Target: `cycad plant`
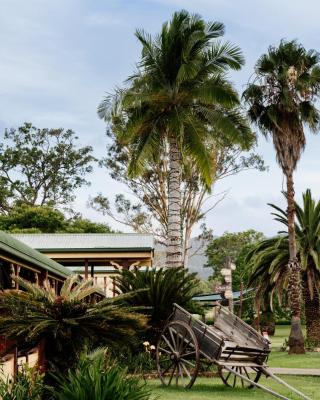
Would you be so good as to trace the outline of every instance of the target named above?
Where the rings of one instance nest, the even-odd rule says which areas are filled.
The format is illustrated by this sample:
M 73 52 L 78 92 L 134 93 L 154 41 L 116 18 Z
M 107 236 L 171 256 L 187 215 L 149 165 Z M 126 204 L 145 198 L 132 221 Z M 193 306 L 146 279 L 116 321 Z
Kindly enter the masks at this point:
M 296 221 L 295 225 L 297 245 L 297 256 L 301 264 L 302 274 L 302 284 L 308 343 L 320 346 L 320 303 L 319 299 L 320 277 L 320 201 L 316 201 L 312 198 L 311 191 L 307 190 L 303 197 L 303 207 L 295 203 L 296 215 Z M 289 276 L 288 263 L 289 257 L 288 236 L 287 232 L 278 232 L 282 235 L 280 236 L 265 240 L 256 245 L 254 249 L 247 255 L 247 262 L 252 270 L 249 284 L 257 289 L 256 300 L 267 299 L 271 296 L 271 303 L 275 292 L 281 299 L 289 285 Z M 286 226 L 288 225 L 287 215 L 285 211 L 273 204 L 275 219 Z M 283 301 L 287 301 L 284 297 Z
M 192 312 L 201 312 L 201 308 L 191 299 L 197 294 L 199 294 L 200 283 L 195 274 L 191 274 L 182 268 L 166 269 L 162 268 L 157 270 L 151 269 L 144 271 L 137 269 L 131 271 L 125 270 L 118 276 L 115 281 L 120 293 L 134 294 L 127 298 L 128 304 L 135 307 L 144 307 L 143 313 L 148 316 L 151 329 L 146 334 L 146 338 L 153 343 L 173 309 L 173 304 L 176 303 Z
M 304 353 L 304 340 L 301 328 L 301 279 L 300 272 L 301 268 L 297 256 L 297 250 L 295 238 L 295 227 L 294 186 L 293 175 L 306 143 L 304 130 L 306 126 L 315 133 L 318 131 L 320 118 L 319 113 L 314 104 L 319 95 L 320 85 L 320 77 L 319 54 L 313 50 L 308 51 L 300 44 L 295 41 L 287 42 L 283 40 L 278 47 L 270 47 L 267 53 L 261 56 L 256 64 L 254 80 L 245 91 L 243 95 L 249 107 L 248 114 L 250 118 L 260 129 L 263 134 L 272 138 L 278 162 L 286 179 L 287 187 L 287 207 L 289 258 L 288 267 L 290 272 L 289 277 L 289 286 L 290 304 L 292 313 L 291 330 L 289 338 L 290 353 Z
M 71 276 L 64 283 L 58 296 L 48 288 L 43 288 L 19 278 L 14 278 L 24 290 L 7 290 L 0 292 L 0 335 L 4 335 L 9 339 L 14 340 L 18 347 L 30 347 L 40 343 L 42 351 L 39 360 L 45 360 L 47 369 L 53 370 L 64 371 L 76 364 L 80 353 L 86 347 L 101 345 L 115 346 L 130 342 L 135 336 L 137 331 L 145 327 L 145 319 L 143 315 L 137 313 L 129 306 L 124 304 L 123 295 L 113 299 L 105 298 L 97 303 L 89 300 L 100 289 L 93 286 L 91 281 L 79 281 L 77 276 Z
M 244 149 L 249 149 L 256 140 L 239 108 L 240 101 L 236 92 L 226 77 L 226 72 L 231 69 L 238 70 L 245 61 L 239 48 L 229 43 L 222 43 L 216 40 L 224 34 L 224 24 L 217 22 L 206 22 L 198 15 L 192 15 L 185 11 L 175 12 L 170 21 L 163 24 L 160 33 L 153 37 L 142 30 L 136 30 L 136 37 L 142 46 L 141 57 L 137 72 L 127 80 L 127 86 L 102 101 L 98 109 L 99 116 L 109 122 L 119 141 L 129 146 L 131 152 L 128 172 L 131 177 L 139 175 L 143 169 L 146 161 L 161 156 L 161 149 L 168 150 L 169 175 L 168 180 L 167 256 L 166 266 L 182 266 L 181 213 L 181 173 L 183 161 L 187 159 L 190 164 L 194 165 L 209 189 L 214 175 L 212 159 L 212 146 L 207 146 L 208 141 L 220 141 L 228 140 L 232 144 L 238 144 Z

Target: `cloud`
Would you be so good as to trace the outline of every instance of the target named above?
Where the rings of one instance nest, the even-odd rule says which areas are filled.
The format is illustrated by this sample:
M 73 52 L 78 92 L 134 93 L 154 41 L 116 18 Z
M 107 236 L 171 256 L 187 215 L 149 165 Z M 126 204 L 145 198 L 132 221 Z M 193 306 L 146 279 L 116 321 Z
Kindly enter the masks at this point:
M 107 28 L 111 26 L 121 27 L 126 26 L 127 26 L 127 23 L 125 19 L 111 14 L 104 14 L 96 13 L 88 16 L 86 19 L 87 24 L 91 26 L 95 26 L 103 28 Z

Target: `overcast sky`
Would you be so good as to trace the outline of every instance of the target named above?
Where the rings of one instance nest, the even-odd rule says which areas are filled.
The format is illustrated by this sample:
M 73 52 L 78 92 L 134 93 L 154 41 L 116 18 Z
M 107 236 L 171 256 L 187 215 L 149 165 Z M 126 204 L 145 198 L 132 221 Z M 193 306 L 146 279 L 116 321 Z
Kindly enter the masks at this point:
M 2 132 L 7 127 L 17 127 L 27 120 L 39 127 L 58 127 L 71 128 L 79 135 L 82 145 L 92 145 L 98 158 L 103 156 L 106 143 L 104 123 L 97 118 L 96 107 L 106 92 L 110 92 L 131 74 L 139 58 L 140 48 L 134 36 L 135 29 L 142 27 L 151 33 L 158 32 L 163 22 L 169 19 L 173 12 L 182 8 L 201 14 L 205 19 L 221 21 L 226 25 L 226 39 L 241 46 L 246 59 L 246 66 L 239 72 L 233 73 L 230 78 L 241 92 L 253 71 L 254 62 L 269 46 L 278 44 L 281 38 L 298 39 L 307 48 L 320 49 L 319 1 L 271 0 L 252 1 L 248 0 L 122 0 L 0 0 L 0 128 Z M 258 153 L 262 155 L 269 168 L 268 172 L 245 172 L 222 182 L 214 189 L 217 193 L 229 189 L 228 196 L 207 218 L 207 223 L 217 235 L 227 231 L 237 231 L 253 228 L 269 235 L 275 234 L 279 227 L 270 216 L 269 201 L 283 206 L 282 194 L 283 178 L 276 163 L 272 144 L 259 136 Z M 311 187 L 314 196 L 318 198 L 320 194 L 319 157 L 320 137 L 308 135 L 307 146 L 295 177 L 297 198 L 300 202 L 302 192 Z M 97 168 L 90 177 L 91 187 L 78 190 L 74 208 L 82 212 L 84 216 L 101 221 L 101 216 L 86 207 L 88 196 L 101 191 L 111 198 L 125 189 L 112 181 L 105 171 Z M 105 221 L 119 229 L 112 221 Z

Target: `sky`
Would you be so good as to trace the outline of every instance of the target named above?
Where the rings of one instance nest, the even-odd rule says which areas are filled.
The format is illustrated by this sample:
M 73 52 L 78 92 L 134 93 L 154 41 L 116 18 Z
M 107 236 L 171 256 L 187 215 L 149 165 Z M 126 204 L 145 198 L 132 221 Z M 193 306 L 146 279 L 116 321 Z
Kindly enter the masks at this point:
M 169 19 L 174 11 L 182 9 L 198 13 L 206 20 L 222 21 L 226 27 L 225 39 L 240 46 L 246 59 L 246 64 L 242 70 L 230 74 L 230 78 L 241 93 L 253 72 L 254 65 L 259 56 L 265 52 L 269 45 L 277 45 L 282 38 L 299 40 L 306 48 L 320 49 L 320 28 L 318 18 L 320 7 L 319 1 L 273 0 L 119 0 L 0 0 L 0 134 L 5 128 L 18 127 L 28 120 L 38 127 L 56 128 L 61 127 L 73 129 L 79 137 L 81 145 L 92 145 L 98 158 L 104 156 L 106 144 L 105 125 L 96 115 L 97 106 L 106 93 L 110 93 L 133 72 L 141 50 L 134 34 L 136 28 L 142 28 L 153 34 L 159 31 L 163 22 Z M 247 171 L 218 183 L 214 189 L 215 194 L 228 191 L 226 198 L 207 216 L 207 224 L 217 236 L 226 231 L 232 232 L 253 228 L 269 236 L 275 234 L 281 227 L 273 221 L 267 202 L 285 206 L 281 191 L 285 182 L 276 162 L 272 144 L 259 135 L 257 150 L 269 168 L 268 172 Z M 117 229 L 125 229 L 87 207 L 88 197 L 101 192 L 112 200 L 116 193 L 128 193 L 127 188 L 111 180 L 106 170 L 96 167 L 90 176 L 91 186 L 77 190 L 73 208 L 88 218 L 102 222 L 107 222 Z M 301 201 L 302 192 L 309 188 L 318 200 L 320 193 L 320 137 L 307 133 L 307 146 L 295 175 L 297 201 Z

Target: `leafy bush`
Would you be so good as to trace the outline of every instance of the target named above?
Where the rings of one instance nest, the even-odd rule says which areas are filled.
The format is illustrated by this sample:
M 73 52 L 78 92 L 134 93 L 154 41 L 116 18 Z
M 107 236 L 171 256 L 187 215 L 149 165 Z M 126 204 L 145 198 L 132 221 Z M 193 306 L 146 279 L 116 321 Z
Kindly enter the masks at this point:
M 0 398 L 3 400 L 41 400 L 44 392 L 43 375 L 40 374 L 36 368 L 28 368 L 28 366 L 24 366 L 22 371 L 18 372 L 16 379 L 13 383 L 9 377 L 4 377 L 4 373 L 0 378 Z
M 60 375 L 56 377 L 57 382 L 56 391 L 54 395 L 54 400 L 146 400 L 150 399 L 150 391 L 145 384 L 140 383 L 138 379 L 132 377 L 128 377 L 125 370 L 115 364 L 109 365 L 109 360 L 104 349 L 98 349 L 89 356 L 83 355 L 80 359 L 77 368 L 69 371 L 66 376 Z
M 146 322 L 144 316 L 135 312 L 133 308 L 124 303 L 124 299 L 120 296 L 112 299 L 107 298 L 97 303 L 90 302 L 90 296 L 99 289 L 93 286 L 91 281 L 84 281 L 80 282 L 76 276 L 71 276 L 64 283 L 58 296 L 49 289 L 45 289 L 21 279 L 16 279 L 19 284 L 26 291 L 14 290 L 0 291 L 0 333 L 10 339 L 14 340 L 20 348 L 24 346 L 37 344 L 41 341 L 44 345 L 44 357 L 47 363 L 47 368 L 60 372 L 66 371 L 77 363 L 79 355 L 87 345 L 92 348 L 104 345 L 112 347 L 135 340 L 136 332 L 140 329 L 145 329 Z
M 172 312 L 173 304 L 176 303 L 193 313 L 202 313 L 200 305 L 192 300 L 195 295 L 199 294 L 199 281 L 196 277 L 196 274 L 191 274 L 183 268 L 170 268 L 166 269 L 162 268 L 158 270 L 150 269 L 144 272 L 136 268 L 132 271 L 124 270 L 116 279 L 117 288 L 120 293 L 134 293 L 127 301 L 129 305 L 136 306 L 145 307 L 144 311 L 149 317 L 151 329 L 146 336 L 153 344 L 157 335 Z

